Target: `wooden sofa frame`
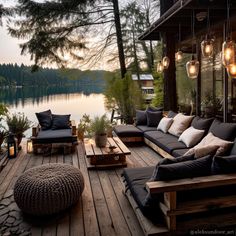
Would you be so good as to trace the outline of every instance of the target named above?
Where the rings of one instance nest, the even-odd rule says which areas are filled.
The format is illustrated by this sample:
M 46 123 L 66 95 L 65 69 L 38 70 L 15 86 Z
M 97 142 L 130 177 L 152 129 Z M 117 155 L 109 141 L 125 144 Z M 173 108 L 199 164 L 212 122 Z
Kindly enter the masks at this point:
M 130 191 L 126 191 L 125 193 L 130 202 L 143 229 L 145 235 L 182 235 L 188 233 L 189 230 L 200 229 L 227 227 L 236 225 L 236 210 L 232 211 L 231 207 L 236 207 L 236 195 L 219 196 L 215 196 L 211 198 L 207 196 L 201 199 L 181 202 L 178 201 L 178 193 L 181 191 L 190 191 L 189 194 L 191 194 L 191 190 L 198 189 L 203 189 L 215 187 L 234 185 L 236 186 L 236 174 L 226 174 L 224 175 L 215 175 L 204 177 L 196 177 L 192 179 L 184 179 L 168 181 L 163 181 L 147 182 L 146 187 L 149 193 L 152 195 L 163 193 L 164 195 L 164 201 L 159 203 L 159 205 L 166 223 L 165 225 L 154 225 L 149 219 L 144 216 L 138 207 Z M 179 220 L 179 216 L 184 216 L 184 215 L 189 217 L 185 221 Z M 201 218 L 194 217 L 193 213 L 199 213 Z M 220 209 L 225 209 L 227 212 L 216 212 Z M 206 212 L 210 213 L 206 216 L 203 216 Z
M 37 136 L 41 128 L 39 124 L 36 126 L 32 127 L 32 134 L 31 138 L 33 147 L 33 150 L 34 154 L 38 154 L 38 149 L 40 148 L 44 148 L 46 146 L 50 145 L 50 148 L 52 148 L 53 142 L 49 144 L 44 144 L 40 143 L 40 144 L 36 142 Z M 72 133 L 72 136 L 77 138 L 77 133 L 76 124 L 74 120 L 70 120 L 70 125 Z M 69 144 L 71 146 L 68 148 L 72 149 L 69 151 L 73 152 L 77 143 L 68 143 L 64 142 L 66 143 L 61 143 L 57 144 L 60 145 L 64 147 L 64 152 L 67 145 L 65 144 Z

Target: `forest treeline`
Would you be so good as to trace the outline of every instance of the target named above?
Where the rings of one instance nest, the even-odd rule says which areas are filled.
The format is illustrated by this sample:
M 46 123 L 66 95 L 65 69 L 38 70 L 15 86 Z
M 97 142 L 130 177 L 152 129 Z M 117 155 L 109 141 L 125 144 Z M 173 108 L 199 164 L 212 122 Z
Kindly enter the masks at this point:
M 76 86 L 88 84 L 92 84 L 97 83 L 100 87 L 104 85 L 107 78 L 111 78 L 113 74 L 112 72 L 101 70 L 95 70 L 91 71 L 89 70 L 83 71 L 76 69 L 64 69 L 66 70 L 47 68 L 40 68 L 37 72 L 31 73 L 31 67 L 29 66 L 13 64 L 0 64 L 0 87 L 4 87 L 7 86 L 11 87 L 20 86 L 34 86 L 32 87 L 41 86 Z

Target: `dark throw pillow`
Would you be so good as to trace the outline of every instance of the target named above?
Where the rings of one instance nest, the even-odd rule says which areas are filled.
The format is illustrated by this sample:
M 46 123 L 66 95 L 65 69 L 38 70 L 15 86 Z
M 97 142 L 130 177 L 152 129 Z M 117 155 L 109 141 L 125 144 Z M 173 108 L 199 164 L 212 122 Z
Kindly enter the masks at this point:
M 52 130 L 61 129 L 69 129 L 70 127 L 70 115 L 58 115 L 52 114 Z
M 160 121 L 163 117 L 163 115 L 162 111 L 158 111 L 154 112 L 150 111 L 146 111 L 147 117 L 147 126 L 152 127 L 157 127 Z
M 163 111 L 163 107 L 158 107 L 148 106 L 147 111 L 151 111 L 155 112 L 156 111 Z
M 214 119 L 215 118 L 200 118 L 199 116 L 195 116 L 197 117 L 194 117 L 193 122 L 192 120 L 191 126 L 195 128 L 195 129 L 204 130 L 206 135 L 206 133 L 207 133 Z
M 140 110 L 136 110 L 136 125 L 147 125 L 147 118 L 146 111 Z
M 236 155 L 232 155 L 230 156 L 216 156 L 213 158 L 212 167 L 212 174 L 223 174 L 232 173 L 236 173 Z
M 170 110 L 167 115 L 168 118 L 173 118 L 179 113 L 176 113 Z
M 231 141 L 233 141 L 235 139 L 236 135 L 236 124 L 234 123 L 224 123 L 216 119 L 215 119 L 212 124 L 209 130 L 209 132 L 214 133 L 212 134 L 224 140 Z
M 51 110 L 47 110 L 42 112 L 36 113 L 35 113 L 40 125 L 42 130 L 46 130 L 51 128 L 52 124 L 52 115 Z
M 209 155 L 198 159 L 181 162 L 170 164 L 163 165 L 159 165 L 156 172 L 156 176 L 152 176 L 154 177 L 154 181 L 156 181 L 161 180 L 159 181 L 171 180 L 187 178 L 190 178 L 202 176 L 206 176 L 211 174 L 212 157 Z

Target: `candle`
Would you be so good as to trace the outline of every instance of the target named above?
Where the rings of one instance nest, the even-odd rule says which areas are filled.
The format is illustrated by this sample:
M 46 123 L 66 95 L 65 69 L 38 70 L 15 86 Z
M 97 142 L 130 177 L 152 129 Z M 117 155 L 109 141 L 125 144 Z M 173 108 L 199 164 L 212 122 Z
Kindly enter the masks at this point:
M 13 146 L 9 148 L 9 152 L 10 156 L 14 156 L 14 147 Z

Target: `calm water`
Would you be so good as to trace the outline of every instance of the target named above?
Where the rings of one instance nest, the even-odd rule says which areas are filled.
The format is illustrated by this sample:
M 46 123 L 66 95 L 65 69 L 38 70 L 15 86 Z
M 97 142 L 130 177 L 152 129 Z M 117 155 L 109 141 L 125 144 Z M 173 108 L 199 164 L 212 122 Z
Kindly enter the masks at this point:
M 35 124 L 37 123 L 37 119 L 34 112 L 40 112 L 49 109 L 55 114 L 71 114 L 71 119 L 75 120 L 77 124 L 84 113 L 88 114 L 92 117 L 96 115 L 102 115 L 106 112 L 109 119 L 111 115 L 105 110 L 104 101 L 104 96 L 102 93 L 102 88 L 90 86 L 86 86 L 84 87 L 76 88 L 72 88 L 68 87 L 64 88 L 57 87 L 53 88 L 20 88 L 13 90 L 5 90 L 1 91 L 0 97 L 0 101 L 8 105 L 10 112 L 22 112 Z M 31 135 L 31 129 L 24 134 L 28 137 Z

